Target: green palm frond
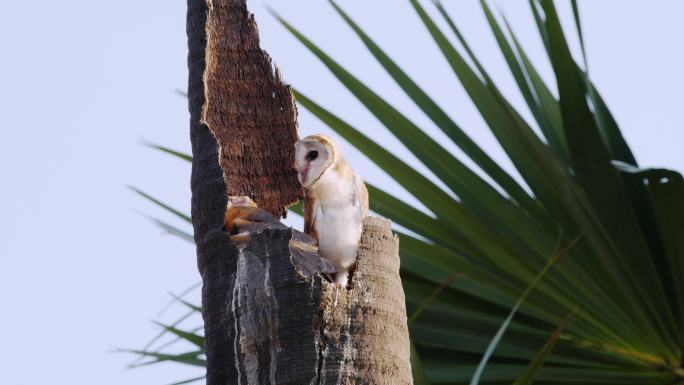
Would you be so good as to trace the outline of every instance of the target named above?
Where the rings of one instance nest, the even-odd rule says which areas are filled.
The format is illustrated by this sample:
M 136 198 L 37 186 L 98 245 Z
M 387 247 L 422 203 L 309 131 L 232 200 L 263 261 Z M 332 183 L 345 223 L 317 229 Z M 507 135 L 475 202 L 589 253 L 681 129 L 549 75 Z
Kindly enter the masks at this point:
M 412 338 L 431 383 L 464 383 L 470 380 L 477 363 L 510 309 L 554 249 L 580 235 L 580 241 L 527 299 L 496 348 L 480 383 L 511 382 L 524 373 L 529 364 L 567 314 L 577 307 L 577 320 L 561 333 L 536 376 L 537 383 L 669 384 L 681 376 L 683 318 L 681 245 L 674 235 L 684 219 L 676 207 L 684 202 L 679 174 L 670 172 L 666 178 L 649 177 L 639 168 L 612 115 L 584 69 L 571 56 L 552 1 L 529 1 L 557 80 L 558 99 L 540 77 L 505 18 L 502 24 L 485 1 L 480 1 L 485 17 L 539 130 L 540 135 L 505 98 L 469 46 L 442 3 L 434 4 L 465 52 L 465 58 L 417 0 L 410 0 L 416 14 L 525 182 L 524 187 L 498 166 L 376 42 L 333 1 L 332 6 L 409 98 L 490 178 L 486 179 L 457 159 L 385 99 L 336 62 L 326 51 L 276 14 L 283 26 L 311 51 L 374 116 L 440 179 L 450 191 L 442 190 L 430 181 L 422 180 L 412 167 L 397 159 L 298 89 L 296 100 L 386 171 L 431 211 L 423 213 L 373 185 L 370 192 L 373 210 L 428 240 L 424 241 L 402 233 L 402 265 L 409 309 L 416 309 L 428 294 L 451 274 L 463 274 L 465 278 L 452 283 L 411 328 Z M 572 5 L 583 49 L 577 4 Z M 633 168 L 630 172 L 615 165 L 616 160 Z
M 377 164 L 428 209 L 423 212 L 369 182 L 371 210 L 415 234 L 398 232 L 401 238 L 402 275 L 409 314 L 416 314 L 410 325 L 416 384 L 530 384 L 676 384 L 684 381 L 684 178 L 673 170 L 640 168 L 601 95 L 589 78 L 577 3 L 572 1 L 573 14 L 579 35 L 583 65 L 578 64 L 571 55 L 552 0 L 528 0 L 557 83 L 555 87 L 545 83 L 504 16 L 495 14 L 485 1 L 481 1 L 482 10 L 534 122 L 527 122 L 498 88 L 469 46 L 443 3 L 432 2 L 450 30 L 442 31 L 419 0 L 409 0 L 435 45 L 519 173 L 522 181 L 505 172 L 368 34 L 338 4 L 330 3 L 397 85 L 478 168 L 477 172 L 458 159 L 379 93 L 371 89 L 305 35 L 278 15 L 278 20 L 411 152 L 442 182 L 444 189 L 298 89 L 294 91 L 297 102 Z M 163 330 L 195 346 L 201 346 L 201 334 L 182 330 L 171 324 Z M 147 358 L 196 364 L 199 356 L 167 357 L 161 353 L 141 351 Z M 184 220 L 188 216 L 139 191 L 136 192 Z M 191 157 L 159 145 L 151 146 L 188 161 Z M 568 253 L 551 269 L 547 261 L 561 250 Z M 463 50 L 453 45 L 448 34 L 453 34 Z

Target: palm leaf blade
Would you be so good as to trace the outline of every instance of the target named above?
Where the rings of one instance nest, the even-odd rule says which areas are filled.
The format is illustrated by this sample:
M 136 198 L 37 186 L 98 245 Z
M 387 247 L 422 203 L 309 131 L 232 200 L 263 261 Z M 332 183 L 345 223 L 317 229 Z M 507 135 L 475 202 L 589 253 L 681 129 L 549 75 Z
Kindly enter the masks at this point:
M 668 347 L 658 346 L 657 341 L 668 338 L 668 327 L 661 322 L 673 321 L 669 309 L 662 301 L 664 293 L 653 264 L 653 260 L 619 175 L 610 162 L 611 158 L 601 138 L 593 116 L 586 102 L 586 88 L 578 69 L 570 54 L 553 5 L 551 1 L 543 0 L 543 5 L 546 16 L 546 23 L 551 43 L 550 48 L 552 63 L 556 73 L 563 75 L 557 77 L 561 108 L 567 142 L 574 168 L 593 208 L 605 226 L 605 231 L 621 241 L 618 245 L 622 249 L 613 253 L 620 261 L 613 264 L 617 269 L 626 268 L 626 275 L 633 285 L 629 285 L 635 296 L 657 325 L 662 337 L 655 336 L 653 328 L 642 330 L 651 336 L 645 344 L 652 344 L 653 353 L 667 354 Z M 666 315 L 666 320 L 661 320 L 656 314 Z

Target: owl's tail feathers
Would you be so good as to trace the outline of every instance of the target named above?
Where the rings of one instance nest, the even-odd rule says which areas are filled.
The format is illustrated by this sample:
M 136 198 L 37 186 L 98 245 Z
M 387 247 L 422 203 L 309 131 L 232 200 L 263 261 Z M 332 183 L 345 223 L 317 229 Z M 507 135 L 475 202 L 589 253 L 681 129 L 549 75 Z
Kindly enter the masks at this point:
M 292 238 L 290 241 L 289 246 L 292 263 L 300 274 L 307 278 L 316 273 L 331 274 L 336 272 L 340 269 L 336 265 L 329 261 L 320 257 L 318 253 L 318 249 L 315 238 L 296 230 L 292 230 Z M 325 277 L 330 280 L 330 276 Z

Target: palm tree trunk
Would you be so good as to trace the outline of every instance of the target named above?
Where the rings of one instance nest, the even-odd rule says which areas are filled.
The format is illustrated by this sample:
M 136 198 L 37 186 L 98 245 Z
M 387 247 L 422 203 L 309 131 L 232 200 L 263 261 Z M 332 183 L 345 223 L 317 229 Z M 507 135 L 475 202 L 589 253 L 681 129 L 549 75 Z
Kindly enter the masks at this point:
M 269 56 L 260 49 L 256 25 L 243 0 L 188 0 L 187 34 L 188 44 L 190 126 L 193 157 L 191 185 L 192 193 L 192 214 L 199 268 L 203 282 L 202 298 L 207 364 L 207 385 L 246 384 L 297 385 L 308 384 L 412 384 L 403 288 L 399 276 L 398 238 L 391 233 L 389 221 L 376 218 L 366 218 L 359 251 L 359 264 L 350 290 L 330 283 L 316 271 L 316 267 L 292 252 L 293 238 L 299 238 L 298 231 L 275 225 L 252 234 L 249 244 L 243 248 L 234 248 L 222 227 L 228 195 L 249 195 L 260 206 L 277 215 L 284 215 L 287 206 L 300 198 L 301 191 L 291 168 L 296 132 L 296 109 L 289 88 L 283 84 L 277 70 L 273 71 Z

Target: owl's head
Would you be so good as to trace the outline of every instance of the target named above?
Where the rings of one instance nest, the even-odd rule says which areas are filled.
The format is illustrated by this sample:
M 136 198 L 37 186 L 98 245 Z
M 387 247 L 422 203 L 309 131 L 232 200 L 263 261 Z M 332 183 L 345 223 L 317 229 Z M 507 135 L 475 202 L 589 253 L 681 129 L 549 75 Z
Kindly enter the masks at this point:
M 304 188 L 312 186 L 321 176 L 336 160 L 336 145 L 332 139 L 322 134 L 316 134 L 305 137 L 295 143 L 295 168 L 298 173 L 298 177 L 299 181 Z

